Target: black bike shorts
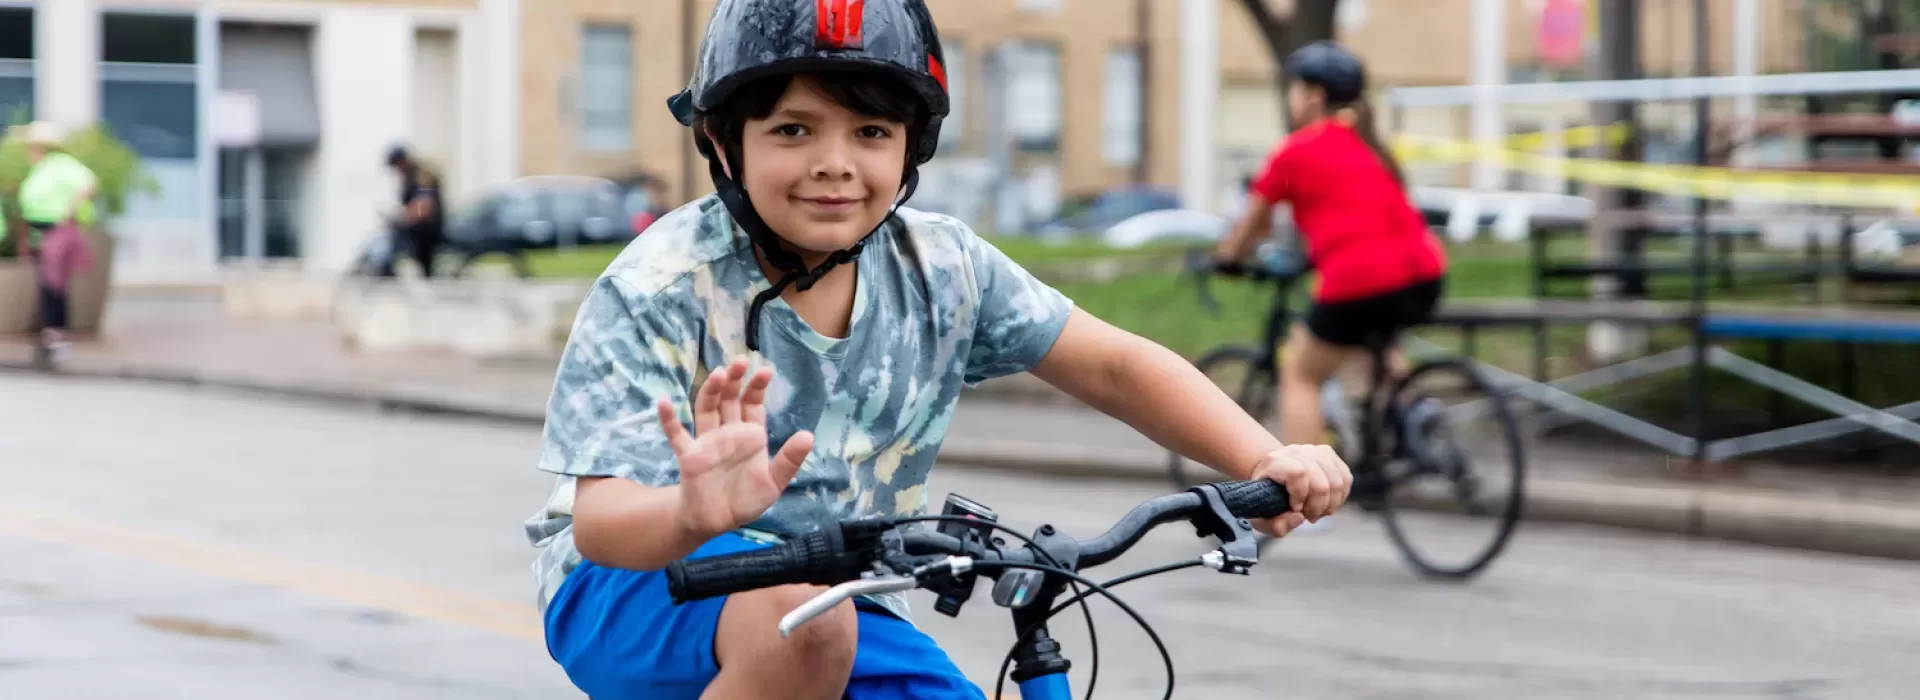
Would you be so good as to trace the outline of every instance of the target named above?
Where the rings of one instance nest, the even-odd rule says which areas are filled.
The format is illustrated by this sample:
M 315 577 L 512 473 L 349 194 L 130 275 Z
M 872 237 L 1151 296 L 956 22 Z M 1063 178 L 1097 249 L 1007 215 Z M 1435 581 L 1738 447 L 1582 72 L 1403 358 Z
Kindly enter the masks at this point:
M 1320 340 L 1343 347 L 1364 347 L 1370 338 L 1386 338 L 1408 327 L 1425 322 L 1431 317 L 1443 292 L 1444 278 L 1416 283 L 1391 291 L 1367 297 L 1326 303 L 1315 303 L 1308 313 L 1305 322 L 1307 329 Z

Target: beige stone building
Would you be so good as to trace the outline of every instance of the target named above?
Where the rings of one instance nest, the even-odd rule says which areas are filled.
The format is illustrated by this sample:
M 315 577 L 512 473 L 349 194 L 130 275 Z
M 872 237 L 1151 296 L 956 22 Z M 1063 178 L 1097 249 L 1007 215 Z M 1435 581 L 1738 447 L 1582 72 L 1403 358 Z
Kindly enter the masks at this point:
M 661 177 L 671 203 L 709 190 L 705 169 L 663 102 L 684 85 L 689 57 L 715 0 L 0 0 L 0 109 L 75 125 L 104 120 L 143 154 L 160 188 L 137 196 L 122 222 L 116 276 L 127 281 L 188 282 L 208 279 L 233 258 L 289 257 L 319 271 L 342 271 L 377 230 L 398 192 L 380 160 L 389 146 L 404 142 L 439 165 L 456 205 L 515 177 L 556 173 L 615 175 L 643 169 Z M 1180 95 L 1182 2 L 1219 2 L 1219 93 L 1214 112 L 1214 181 L 1223 191 L 1241 180 L 1280 136 L 1280 104 L 1267 51 L 1235 0 L 928 0 L 947 43 L 956 113 L 943 134 L 946 152 L 926 168 L 916 204 L 972 216 L 1012 211 L 1015 226 L 1050 217 L 1063 200 L 1130 182 L 1144 157 L 1147 181 L 1168 191 L 1179 187 L 1183 109 Z M 1471 0 L 1345 0 L 1342 36 L 1367 59 L 1380 86 L 1460 84 L 1468 80 Z M 1795 19 L 1804 0 L 1765 0 L 1764 70 L 1796 70 L 1803 52 Z M 1643 28 L 1650 73 L 1665 73 L 1690 51 L 1685 15 L 1663 16 L 1657 10 L 1685 5 L 1650 1 Z M 1516 80 L 1539 76 L 1533 38 L 1541 0 L 1507 2 L 1509 63 Z M 1440 110 L 1413 116 L 1402 128 L 1464 136 L 1464 112 Z M 1139 60 L 1136 2 L 1148 2 L 1149 60 Z M 1724 69 L 1732 23 L 1716 19 L 1714 54 Z M 1013 175 L 1002 178 L 991 166 L 994 144 L 1005 144 Z M 989 110 L 989 92 L 1000 93 L 1009 110 Z M 1001 67 L 1002 79 L 988 80 L 989 64 Z M 1284 14 L 1292 0 L 1267 0 Z
M 524 173 L 611 173 L 638 166 L 663 176 L 675 201 L 682 199 L 689 185 L 695 194 L 711 190 L 703 163 L 692 155 L 685 130 L 672 120 L 663 103 L 685 84 L 689 36 L 697 43 L 713 0 L 543 0 L 524 9 L 521 161 Z M 1134 50 L 1136 22 L 1128 3 L 1111 0 L 930 0 L 947 49 L 956 112 L 942 136 L 947 149 L 928 174 L 930 185 L 944 163 L 959 163 L 960 171 L 984 158 L 988 135 L 985 75 L 988 51 L 1008 44 L 1022 70 L 1008 90 L 1024 107 L 1009 126 L 1018 144 L 1016 162 L 1053 171 L 1060 192 L 1090 192 L 1130 180 L 1136 157 L 1138 117 L 1132 109 L 1108 110 L 1107 86 L 1131 88 L 1138 65 Z M 1172 183 L 1178 110 L 1171 100 L 1155 100 L 1150 118 L 1152 178 L 1158 183 Z M 592 43 L 626 37 L 628 64 L 606 72 L 631 76 L 630 89 L 599 95 L 584 86 L 597 82 L 594 68 L 581 65 Z M 1155 0 L 1154 41 L 1170 48 L 1153 59 L 1152 78 L 1165 86 L 1176 78 L 1177 58 L 1171 48 L 1177 39 L 1170 0 Z M 593 114 L 608 114 L 610 119 L 588 126 Z
M 1041 205 L 1130 182 L 1134 172 L 1141 115 L 1113 114 L 1139 102 L 1132 80 L 1137 70 L 1135 0 L 928 0 L 949 47 L 954 65 L 957 117 L 949 122 L 948 149 L 928 177 L 963 188 L 974 181 L 960 174 L 980 171 L 989 139 L 985 76 L 987 52 L 1013 43 L 1021 75 L 1011 77 L 1010 98 L 1023 107 L 1012 119 L 1018 166 L 1038 175 Z M 637 165 L 664 177 L 676 202 L 689 184 L 695 194 L 709 190 L 703 164 L 691 156 L 684 133 L 663 108 L 665 98 L 684 84 L 688 31 L 697 42 L 713 0 L 543 0 L 524 9 L 520 161 L 525 173 L 614 172 Z M 1469 80 L 1471 0 L 1347 0 L 1342 37 L 1368 60 L 1378 86 L 1465 84 Z M 1251 20 L 1234 0 L 1220 1 L 1221 94 L 1216 112 L 1220 183 L 1237 183 L 1279 138 L 1281 126 L 1272 60 Z M 1143 0 L 1151 5 L 1146 174 L 1154 185 L 1172 189 L 1178 181 L 1180 0 Z M 1648 2 L 1642 25 L 1644 59 L 1650 75 L 1685 74 L 1691 60 L 1690 18 L 1685 3 Z M 1796 18 L 1801 0 L 1764 0 L 1769 18 L 1762 26 L 1762 71 L 1799 70 L 1805 54 Z M 1506 14 L 1509 63 L 1514 80 L 1541 79 L 1549 75 L 1537 49 L 1540 1 L 1508 0 Z M 612 36 L 629 38 L 631 87 L 615 96 L 582 88 L 585 44 Z M 1465 136 L 1466 110 L 1430 110 L 1407 117 L 1401 128 Z M 1713 52 L 1717 72 L 1731 68 L 1730 3 L 1712 2 Z M 625 135 L 583 140 L 582 112 L 609 114 L 626 122 Z M 1520 111 L 1511 116 L 1516 130 L 1539 128 L 1539 115 Z M 1278 12 L 1290 12 L 1292 0 L 1267 0 Z M 1585 108 L 1568 104 L 1555 112 L 1580 112 Z

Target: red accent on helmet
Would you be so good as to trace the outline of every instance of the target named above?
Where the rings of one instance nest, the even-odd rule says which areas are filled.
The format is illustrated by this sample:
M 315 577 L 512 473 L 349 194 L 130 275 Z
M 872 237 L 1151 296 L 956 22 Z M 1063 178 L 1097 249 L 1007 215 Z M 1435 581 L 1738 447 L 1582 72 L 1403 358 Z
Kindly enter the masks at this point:
M 816 48 L 831 49 L 863 49 L 862 20 L 864 13 L 864 0 L 816 0 L 816 27 L 815 38 Z
M 930 55 L 928 57 L 928 66 L 929 72 L 939 85 L 943 91 L 950 91 L 947 75 L 943 65 L 937 57 Z

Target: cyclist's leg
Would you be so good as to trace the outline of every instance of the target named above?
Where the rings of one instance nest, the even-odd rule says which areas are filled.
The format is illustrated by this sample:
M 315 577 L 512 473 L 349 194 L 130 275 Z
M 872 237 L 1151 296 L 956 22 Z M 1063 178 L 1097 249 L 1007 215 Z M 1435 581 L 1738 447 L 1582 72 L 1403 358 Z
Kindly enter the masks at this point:
M 712 648 L 720 670 L 701 698 L 708 700 L 743 700 L 778 697 L 800 700 L 840 700 L 847 690 L 859 639 L 858 615 L 852 603 L 844 603 L 793 631 L 792 636 L 782 639 L 777 629 L 778 619 L 824 590 L 809 586 L 786 586 L 730 596 L 717 622 Z
M 985 693 L 964 675 L 933 639 L 912 625 L 875 606 L 870 608 L 863 604 L 859 614 L 859 644 L 846 693 L 848 700 L 900 700 L 924 698 L 985 700 Z
M 1444 278 L 1416 283 L 1390 294 L 1395 307 L 1391 313 L 1394 325 L 1387 354 L 1387 380 L 1392 381 L 1406 376 L 1411 369 L 1410 364 L 1398 342 L 1401 336 L 1409 329 L 1426 323 L 1433 317 L 1444 290 Z
M 1313 316 L 1320 313 L 1317 306 L 1315 311 L 1310 313 L 1308 322 L 1297 324 L 1289 334 L 1282 363 L 1279 397 L 1282 442 L 1289 444 L 1322 444 L 1327 442 L 1327 427 L 1321 411 L 1321 392 L 1324 385 L 1341 367 L 1352 353 L 1351 348 L 1329 339 L 1314 330 Z
M 858 611 L 849 603 L 812 621 L 784 640 L 777 633 L 777 620 L 822 589 L 794 586 L 673 605 L 667 592 L 664 573 L 609 569 L 585 563 L 571 573 L 548 607 L 546 623 L 548 649 L 578 687 L 596 699 L 653 698 L 672 700 L 703 698 L 812 698 L 870 700 L 914 697 L 982 697 L 930 638 L 908 624 L 879 611 Z M 704 557 L 764 547 L 731 533 L 706 544 L 692 556 Z
M 545 615 L 548 651 L 577 687 L 598 700 L 644 699 L 677 700 L 742 697 L 840 698 L 852 664 L 852 651 L 857 635 L 851 604 L 815 620 L 781 641 L 776 628 L 778 617 L 813 591 L 772 589 L 675 605 L 669 597 L 665 572 L 615 569 L 582 562 L 555 594 Z M 713 556 L 763 547 L 738 535 L 729 533 L 702 546 L 692 557 Z M 758 658 L 736 654 L 740 645 L 763 640 L 743 640 L 738 633 L 722 642 L 724 623 L 764 634 L 772 639 L 759 647 Z M 760 611 L 759 620 L 742 619 L 739 611 Z M 767 686 L 754 683 L 756 672 L 764 677 Z

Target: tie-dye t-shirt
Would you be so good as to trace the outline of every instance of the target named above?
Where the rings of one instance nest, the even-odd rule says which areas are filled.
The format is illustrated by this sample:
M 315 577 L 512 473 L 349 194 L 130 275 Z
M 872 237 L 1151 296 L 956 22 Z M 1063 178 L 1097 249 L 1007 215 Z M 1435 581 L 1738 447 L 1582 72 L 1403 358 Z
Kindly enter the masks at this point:
M 768 542 L 850 517 L 920 514 L 928 504 L 927 481 L 963 385 L 1024 371 L 1044 357 L 1066 323 L 1072 304 L 953 218 L 904 208 L 869 240 L 857 263 L 857 291 L 846 339 L 820 336 L 779 298 L 763 305 L 756 367 L 770 363 L 776 373 L 766 401 L 771 452 L 801 429 L 813 430 L 817 443 L 777 504 L 741 533 Z M 746 317 L 752 297 L 771 286 L 756 263 L 749 240 L 714 196 L 685 205 L 656 222 L 612 263 L 583 301 L 561 361 L 548 410 L 539 468 L 562 475 L 546 507 L 527 523 L 528 536 L 542 551 L 535 565 L 542 610 L 580 558 L 570 526 L 576 476 L 615 476 L 656 487 L 675 484 L 680 473 L 653 406 L 659 397 L 671 398 L 691 431 L 691 397 L 704 374 L 750 352 L 745 343 Z M 905 598 L 894 594 L 875 601 L 906 618 Z

